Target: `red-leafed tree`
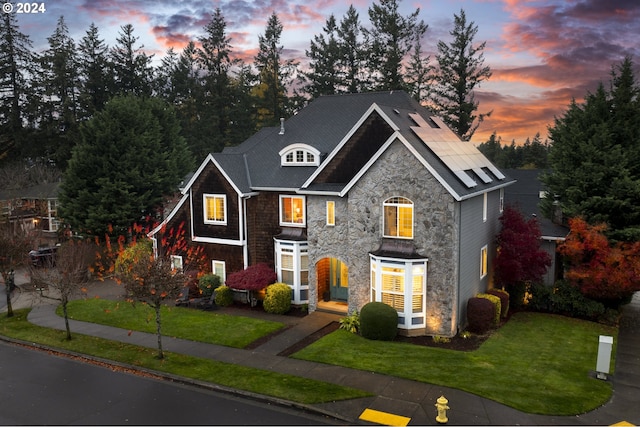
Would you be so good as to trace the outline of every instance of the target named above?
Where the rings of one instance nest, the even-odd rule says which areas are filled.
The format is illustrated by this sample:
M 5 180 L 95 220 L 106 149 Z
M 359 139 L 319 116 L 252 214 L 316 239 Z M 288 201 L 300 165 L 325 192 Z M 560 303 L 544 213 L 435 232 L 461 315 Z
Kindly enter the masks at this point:
M 570 283 L 579 288 L 582 294 L 591 299 L 597 300 L 614 306 L 630 298 L 635 291 L 640 291 L 640 242 L 611 244 L 604 233 L 608 227 L 604 224 L 590 225 L 582 218 L 574 218 L 569 221 L 571 232 L 565 241 L 559 248 L 560 253 L 565 257 L 567 268 L 564 278 Z
M 506 206 L 500 218 L 502 228 L 497 237 L 498 250 L 494 263 L 495 279 L 498 284 L 508 287 L 527 282 L 539 282 L 551 264 L 551 259 L 548 253 L 541 249 L 540 244 L 541 232 L 536 218 L 525 219 L 518 209 L 510 206 Z

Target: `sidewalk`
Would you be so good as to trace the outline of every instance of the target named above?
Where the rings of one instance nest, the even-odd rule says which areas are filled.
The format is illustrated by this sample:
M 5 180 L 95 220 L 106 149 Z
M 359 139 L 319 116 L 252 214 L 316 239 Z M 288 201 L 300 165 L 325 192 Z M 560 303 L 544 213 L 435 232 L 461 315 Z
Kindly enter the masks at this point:
M 442 395 L 446 396 L 450 409 L 447 413 L 449 425 L 612 425 L 623 421 L 633 425 L 640 425 L 640 293 L 636 293 L 631 304 L 625 307 L 617 345 L 616 370 L 612 379 L 614 390 L 612 399 L 600 408 L 586 414 L 568 417 L 543 416 L 523 413 L 490 400 L 454 389 L 341 367 L 293 359 L 276 355 L 288 347 L 333 321 L 339 319 L 339 315 L 315 312 L 303 318 L 279 317 L 290 325 L 287 330 L 253 350 L 243 350 L 167 337 L 163 337 L 163 347 L 167 351 L 214 359 L 219 361 L 274 371 L 361 389 L 373 393 L 373 397 L 313 405 L 312 408 L 324 414 L 332 415 L 350 424 L 378 425 L 359 419 L 365 408 L 410 418 L 410 425 L 436 425 L 435 400 Z M 126 330 L 71 320 L 71 328 L 73 332 L 154 348 L 157 344 L 155 335 L 136 332 L 129 335 Z M 55 301 L 47 302 L 43 300 L 29 301 L 29 294 L 23 292 L 15 296 L 14 309 L 34 305 L 28 320 L 43 327 L 64 329 L 64 320 L 55 314 Z M 105 282 L 91 289 L 91 293 L 104 298 L 119 298 L 122 289 Z

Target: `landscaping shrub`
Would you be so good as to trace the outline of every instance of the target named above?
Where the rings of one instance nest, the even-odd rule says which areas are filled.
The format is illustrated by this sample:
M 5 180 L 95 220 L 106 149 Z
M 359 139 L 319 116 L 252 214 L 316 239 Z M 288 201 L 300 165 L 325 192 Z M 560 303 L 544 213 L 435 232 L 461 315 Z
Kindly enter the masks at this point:
M 340 327 L 338 328 L 346 330 L 351 333 L 357 333 L 360 327 L 360 318 L 359 313 L 356 311 L 344 317 L 339 319 Z
M 222 285 L 217 288 L 215 297 L 215 301 L 216 305 L 223 307 L 230 306 L 233 302 L 233 294 L 232 289 L 225 285 Z
M 495 322 L 495 304 L 485 298 L 472 297 L 468 300 L 467 307 L 467 312 L 468 330 L 474 333 L 483 334 L 491 330 Z
M 277 280 L 277 273 L 265 263 L 259 263 L 248 267 L 244 270 L 232 273 L 226 278 L 226 285 L 232 288 L 240 290 L 257 291 L 265 288 Z
M 263 307 L 266 312 L 276 314 L 285 314 L 290 310 L 291 306 L 292 290 L 290 286 L 284 283 L 275 283 L 266 287 L 265 297 L 263 301 Z
M 489 294 L 494 295 L 500 298 L 501 306 L 501 317 L 506 318 L 508 314 L 509 306 L 509 295 L 507 291 L 501 289 L 497 289 L 493 288 L 495 289 L 490 289 L 485 293 Z
M 369 302 L 363 306 L 360 312 L 360 334 L 365 338 L 373 340 L 378 340 L 389 341 L 394 339 L 397 335 L 398 315 L 397 311 L 390 306 L 381 302 Z
M 540 284 L 536 284 L 532 285 L 530 291 L 532 296 L 527 307 L 534 311 L 546 312 L 560 314 L 572 317 L 590 320 L 598 320 L 610 317 L 612 313 L 608 313 L 603 303 L 589 299 L 582 294 L 579 289 L 564 281 L 558 281 L 553 287 Z
M 486 293 L 482 293 L 475 296 L 479 298 L 484 298 L 490 301 L 494 306 L 494 326 L 496 327 L 500 324 L 501 312 L 501 301 L 499 297 L 491 294 Z
M 526 303 L 525 300 L 525 296 L 528 289 L 527 283 L 521 282 L 515 284 L 507 285 L 506 289 L 510 296 L 510 307 L 517 309 L 525 307 Z
M 221 285 L 221 281 L 220 277 L 212 273 L 208 273 L 200 277 L 198 281 L 198 287 L 202 296 L 202 297 L 209 298 L 212 294 L 216 288 L 217 288 Z

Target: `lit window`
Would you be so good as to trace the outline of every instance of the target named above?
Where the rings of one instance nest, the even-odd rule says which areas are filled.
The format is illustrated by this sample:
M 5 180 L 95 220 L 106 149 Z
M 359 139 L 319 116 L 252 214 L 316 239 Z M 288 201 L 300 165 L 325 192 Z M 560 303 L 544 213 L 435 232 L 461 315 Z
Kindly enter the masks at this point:
M 327 201 L 326 204 L 326 222 L 328 226 L 334 226 L 335 224 L 335 202 L 333 201 Z
M 224 284 L 226 280 L 226 268 L 225 263 L 224 261 L 212 260 L 212 273 L 220 278 L 221 282 L 221 284 Z
M 488 263 L 487 258 L 487 246 L 483 246 L 481 250 L 480 263 L 480 279 L 484 278 L 487 274 L 487 267 Z
M 209 224 L 226 225 L 226 195 L 218 195 L 204 194 L 203 198 L 204 218 L 204 223 Z
M 504 210 L 504 188 L 501 188 L 499 194 L 499 211 L 501 214 Z
M 404 238 L 413 238 L 413 202 L 403 197 L 393 197 L 385 201 L 383 205 L 384 211 L 384 223 L 383 236 L 385 237 Z
M 172 270 L 177 271 L 182 271 L 183 267 L 183 261 L 182 256 L 172 255 L 170 256 L 171 266 Z
M 316 149 L 306 144 L 300 143 L 296 143 L 286 147 L 278 153 L 281 157 L 281 166 L 319 166 L 320 152 Z
M 302 196 L 280 196 L 280 225 L 284 225 L 305 226 L 305 198 Z

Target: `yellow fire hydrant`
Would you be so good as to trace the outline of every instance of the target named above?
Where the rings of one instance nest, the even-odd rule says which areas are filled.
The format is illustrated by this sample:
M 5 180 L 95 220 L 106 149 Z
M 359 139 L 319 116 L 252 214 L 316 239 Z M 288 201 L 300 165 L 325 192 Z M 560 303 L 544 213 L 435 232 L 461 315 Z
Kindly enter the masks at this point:
M 441 424 L 444 424 L 448 422 L 446 411 L 451 408 L 447 407 L 448 401 L 444 396 L 441 396 L 441 397 L 437 399 L 437 403 L 435 405 L 438 414 L 436 418 L 436 421 Z

